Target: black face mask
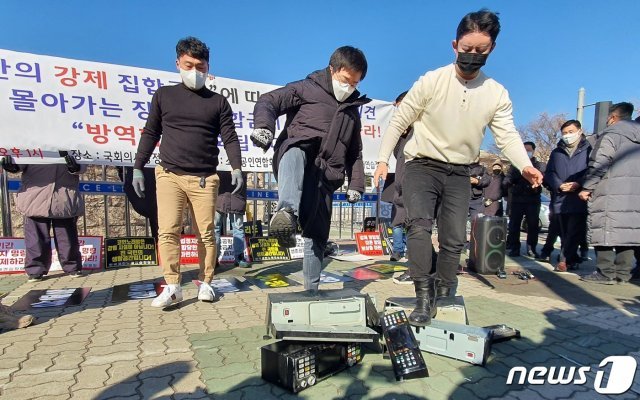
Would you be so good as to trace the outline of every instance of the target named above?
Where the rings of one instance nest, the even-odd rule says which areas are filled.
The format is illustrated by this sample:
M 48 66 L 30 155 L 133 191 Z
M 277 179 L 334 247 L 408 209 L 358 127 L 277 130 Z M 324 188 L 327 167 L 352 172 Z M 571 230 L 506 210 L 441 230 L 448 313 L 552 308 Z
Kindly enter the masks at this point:
M 468 53 L 459 52 L 457 57 L 456 64 L 464 74 L 471 74 L 475 73 L 480 70 L 481 67 L 485 65 L 488 54 Z
M 493 172 L 494 175 L 498 175 L 501 174 L 502 170 L 500 169 L 494 169 Z

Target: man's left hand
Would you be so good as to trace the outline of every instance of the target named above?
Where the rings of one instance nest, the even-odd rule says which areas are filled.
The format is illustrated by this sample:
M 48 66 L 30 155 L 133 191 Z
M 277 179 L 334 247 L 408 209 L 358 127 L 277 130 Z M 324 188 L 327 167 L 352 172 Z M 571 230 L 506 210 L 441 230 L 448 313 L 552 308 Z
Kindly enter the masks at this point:
M 351 189 L 350 188 L 347 192 L 346 196 L 349 203 L 353 204 L 356 203 L 361 200 L 361 193 L 355 190 Z
M 537 169 L 531 166 L 526 166 L 522 171 L 522 175 L 532 186 L 534 188 L 541 186 L 543 181 L 543 176 L 541 172 Z
M 231 172 L 231 184 L 235 186 L 235 188 L 232 193 L 233 194 L 234 194 L 240 191 L 244 183 L 244 180 L 242 175 L 242 171 L 240 169 L 236 169 Z

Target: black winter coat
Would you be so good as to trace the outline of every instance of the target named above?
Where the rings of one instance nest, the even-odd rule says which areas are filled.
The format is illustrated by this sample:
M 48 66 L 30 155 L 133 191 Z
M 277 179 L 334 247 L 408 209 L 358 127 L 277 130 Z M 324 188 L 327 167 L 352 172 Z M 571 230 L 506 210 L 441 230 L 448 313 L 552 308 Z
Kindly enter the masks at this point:
M 469 165 L 470 170 L 468 176 L 477 178 L 479 182 L 471 185 L 471 196 L 470 200 L 476 200 L 482 198 L 484 189 L 490 184 L 491 178 L 487 171 L 485 167 L 478 163 L 474 163 Z
M 231 172 L 225 171 L 218 171 L 217 173 L 219 177 L 219 185 L 218 194 L 216 202 L 216 211 L 221 213 L 244 214 L 246 209 L 246 200 L 247 194 L 246 194 L 247 172 L 242 174 L 245 183 L 239 192 L 234 194 L 232 193 L 235 187 L 231 182 Z
M 256 104 L 254 110 L 254 128 L 265 128 L 275 132 L 275 122 L 279 116 L 286 114 L 286 123 L 275 144 L 273 160 L 273 169 L 277 178 L 279 161 L 287 150 L 293 147 L 299 147 L 307 153 L 307 164 L 304 174 L 304 183 L 299 215 L 304 237 L 328 240 L 331 213 L 332 194 L 344 184 L 345 174 L 349 180 L 349 188 L 363 193 L 365 188 L 359 107 L 371 101 L 356 91 L 343 102 L 338 102 L 333 93 L 331 74 L 328 67 L 310 74 L 306 79 L 290 83 L 283 87 L 262 95 Z
M 513 203 L 524 203 L 541 202 L 540 195 L 543 187 L 532 188 L 531 184 L 524 178 L 522 176 L 519 170 L 512 165 L 503 179 L 503 188 L 505 192 L 509 192 L 509 200 Z M 544 174 L 546 168 L 546 164 L 533 158 L 531 160 L 533 167 L 537 169 Z
M 582 186 L 585 174 L 587 170 L 588 162 L 592 147 L 587 139 L 583 136 L 577 146 L 573 154 L 569 155 L 566 144 L 561 139 L 557 146 L 551 153 L 544 176 L 545 185 L 550 191 L 552 195 L 552 212 L 555 214 L 570 214 L 574 213 L 587 214 L 587 203 L 578 197 L 579 190 L 572 192 L 561 192 L 559 189 L 560 185 L 566 182 L 577 182 Z
M 395 179 L 396 177 L 394 197 L 393 200 L 394 209 L 392 222 L 392 226 L 397 226 L 405 223 L 406 215 L 403 198 L 403 183 L 405 164 L 404 148 L 406 144 L 411 138 L 413 134 L 413 130 L 411 130 L 405 135 L 401 136 L 394 150 L 394 155 L 396 158 Z

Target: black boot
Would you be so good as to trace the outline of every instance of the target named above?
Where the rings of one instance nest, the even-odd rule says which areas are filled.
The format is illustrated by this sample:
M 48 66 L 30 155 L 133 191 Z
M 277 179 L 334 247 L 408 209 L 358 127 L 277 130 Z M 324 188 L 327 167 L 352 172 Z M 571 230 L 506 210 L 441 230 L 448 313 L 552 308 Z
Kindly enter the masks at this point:
M 436 289 L 436 299 L 445 298 L 450 296 L 451 288 L 438 285 Z
M 432 278 L 424 278 L 422 279 L 414 279 L 414 283 L 417 302 L 415 310 L 409 315 L 409 324 L 416 326 L 425 326 L 430 324 L 431 318 L 435 316 L 435 287 L 436 281 Z

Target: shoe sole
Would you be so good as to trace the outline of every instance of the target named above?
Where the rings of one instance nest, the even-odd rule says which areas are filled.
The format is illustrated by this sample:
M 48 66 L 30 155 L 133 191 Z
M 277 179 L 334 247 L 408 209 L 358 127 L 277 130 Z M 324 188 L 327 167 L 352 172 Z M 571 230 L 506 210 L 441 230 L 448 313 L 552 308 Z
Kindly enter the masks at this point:
M 292 226 L 291 222 L 286 216 L 281 213 L 276 213 L 270 223 L 269 228 L 269 235 L 273 237 L 277 238 L 281 245 L 285 247 L 295 247 L 297 242 L 295 237 L 296 231 Z

